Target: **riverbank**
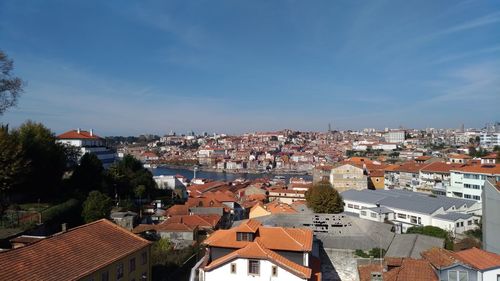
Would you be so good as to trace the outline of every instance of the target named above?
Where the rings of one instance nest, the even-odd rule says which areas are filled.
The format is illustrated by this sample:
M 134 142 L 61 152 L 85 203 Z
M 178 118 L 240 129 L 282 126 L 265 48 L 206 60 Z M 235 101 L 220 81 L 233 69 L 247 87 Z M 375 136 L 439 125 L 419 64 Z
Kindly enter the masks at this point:
M 296 177 L 300 177 L 306 180 L 312 180 L 312 176 L 306 174 L 288 173 L 249 173 L 239 172 L 241 173 L 232 172 L 208 171 L 204 169 L 198 169 L 196 172 L 196 178 L 210 179 L 220 181 L 231 182 L 238 179 L 254 180 L 260 178 L 268 178 L 270 179 L 278 175 L 283 176 L 288 183 L 290 178 Z M 169 175 L 181 175 L 189 179 L 195 178 L 195 173 L 192 167 L 168 167 L 162 166 L 155 168 L 150 168 L 150 170 L 154 176 Z
M 304 175 L 312 175 L 312 171 L 307 171 L 285 170 L 272 170 L 268 171 L 260 170 L 247 169 L 237 170 L 223 170 L 211 168 L 204 166 L 197 166 L 197 171 L 200 172 L 224 173 L 235 174 L 246 174 L 261 175 L 259 174 L 266 175 L 295 175 L 299 176 Z M 191 171 L 194 171 L 194 166 L 179 165 L 159 164 L 157 168 L 175 169 L 179 169 Z

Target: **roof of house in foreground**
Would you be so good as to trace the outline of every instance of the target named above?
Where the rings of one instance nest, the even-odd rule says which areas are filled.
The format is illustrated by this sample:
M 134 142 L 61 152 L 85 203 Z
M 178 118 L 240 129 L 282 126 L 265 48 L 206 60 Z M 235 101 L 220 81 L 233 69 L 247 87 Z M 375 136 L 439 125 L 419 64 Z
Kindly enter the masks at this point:
M 42 280 L 46 281 L 57 280 L 74 280 L 82 278 L 114 262 L 150 245 L 150 242 L 124 229 L 105 219 L 103 219 L 62 232 L 24 247 L 0 252 L 0 280 Z

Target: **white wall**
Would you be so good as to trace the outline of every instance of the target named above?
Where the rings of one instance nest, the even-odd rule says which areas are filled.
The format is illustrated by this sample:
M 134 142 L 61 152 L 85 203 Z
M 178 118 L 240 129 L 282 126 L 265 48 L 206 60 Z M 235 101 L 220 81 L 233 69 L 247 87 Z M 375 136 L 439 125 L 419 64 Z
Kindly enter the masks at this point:
M 483 281 L 487 281 L 491 280 L 496 281 L 497 279 L 497 275 L 500 275 L 500 268 L 499 268 L 484 272 L 482 278 Z
M 306 280 L 299 277 L 280 267 L 278 265 L 266 260 L 260 260 L 260 275 L 252 275 L 248 274 L 248 259 L 242 259 L 240 258 L 227 263 L 224 265 L 204 273 L 204 281 L 225 281 L 233 280 L 244 281 L 249 280 L 253 281 L 260 280 L 266 281 L 271 280 L 295 281 L 298 280 Z M 278 272 L 277 277 L 272 277 L 272 266 L 274 265 L 278 266 Z M 231 273 L 231 266 L 232 262 L 236 264 L 236 273 Z

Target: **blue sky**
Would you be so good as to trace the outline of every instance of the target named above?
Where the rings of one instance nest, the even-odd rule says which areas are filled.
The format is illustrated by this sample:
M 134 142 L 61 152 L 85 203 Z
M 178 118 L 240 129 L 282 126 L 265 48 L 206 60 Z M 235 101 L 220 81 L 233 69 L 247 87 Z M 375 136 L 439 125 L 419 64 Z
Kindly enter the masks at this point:
M 306 130 L 326 130 L 329 122 L 337 129 L 379 128 L 400 126 L 421 128 L 430 127 L 479 127 L 500 117 L 500 1 L 264 1 L 64 1 L 32 1 L 2 0 L 0 4 L 0 48 L 15 60 L 15 73 L 28 82 L 17 107 L 0 117 L 0 121 L 16 126 L 28 119 L 42 122 L 58 133 L 74 128 L 93 128 L 102 135 L 121 135 L 197 131 L 236 133 L 287 128 Z

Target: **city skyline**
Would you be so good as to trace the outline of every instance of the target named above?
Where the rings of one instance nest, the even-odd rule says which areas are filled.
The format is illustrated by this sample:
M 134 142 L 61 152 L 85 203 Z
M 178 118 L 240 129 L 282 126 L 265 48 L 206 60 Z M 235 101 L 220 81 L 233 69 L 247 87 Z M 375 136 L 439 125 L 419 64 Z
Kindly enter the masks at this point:
M 498 105 L 500 101 L 500 37 L 492 35 L 500 33 L 500 4 L 492 2 L 450 1 L 436 3 L 383 1 L 354 3 L 330 2 L 303 3 L 290 1 L 238 3 L 230 2 L 167 2 L 133 3 L 88 1 L 77 3 L 3 1 L 0 5 L 0 47 L 14 61 L 15 73 L 28 83 L 17 107 L 9 110 L 0 120 L 14 127 L 29 119 L 43 123 L 59 133 L 79 127 L 85 129 L 94 128 L 100 135 L 135 135 L 148 132 L 155 133 L 195 131 L 221 132 L 231 134 L 287 128 L 306 131 L 326 131 L 329 122 L 334 130 L 394 127 L 434 128 L 483 127 L 485 123 L 498 120 Z

